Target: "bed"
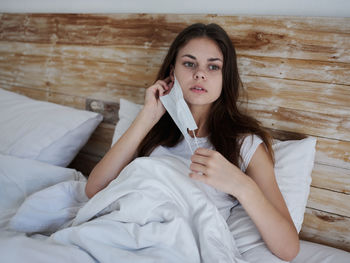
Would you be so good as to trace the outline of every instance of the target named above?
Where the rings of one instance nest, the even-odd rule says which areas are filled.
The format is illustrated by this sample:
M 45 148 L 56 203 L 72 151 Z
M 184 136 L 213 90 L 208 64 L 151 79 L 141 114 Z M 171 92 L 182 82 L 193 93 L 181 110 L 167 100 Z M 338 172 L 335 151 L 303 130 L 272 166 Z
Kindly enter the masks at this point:
M 117 250 L 110 254 L 102 252 L 121 241 L 110 238 L 110 243 L 104 242 L 92 231 L 78 228 L 86 223 L 95 222 L 99 226 L 88 224 L 88 229 L 102 226 L 106 234 L 110 232 L 106 226 L 111 212 L 121 205 L 126 209 L 140 202 L 130 193 L 130 200 L 117 196 L 109 203 L 103 203 L 107 195 L 97 201 L 88 203 L 82 190 L 87 176 L 93 167 L 130 124 L 142 105 L 144 89 L 151 84 L 170 40 L 186 25 L 195 22 L 215 22 L 221 24 L 229 33 L 237 49 L 240 69 L 249 104 L 241 97 L 242 105 L 273 133 L 275 138 L 276 165 L 275 169 L 278 182 L 301 238 L 301 252 L 293 262 L 349 262 L 350 240 L 350 209 L 349 205 L 350 173 L 350 105 L 349 78 L 346 73 L 349 69 L 349 18 L 313 18 L 191 15 L 119 14 L 110 15 L 78 14 L 1 14 L 0 57 L 0 164 L 1 253 L 10 263 L 30 258 L 35 262 L 44 261 L 53 256 L 59 260 L 92 262 L 96 260 L 107 262 L 125 250 Z M 161 252 L 139 252 L 137 260 L 155 260 L 147 254 L 156 255 L 168 262 L 183 261 L 182 255 L 190 262 L 212 262 L 212 257 L 223 262 L 263 262 L 282 262 L 269 253 L 249 219 L 239 222 L 235 217 L 245 212 L 239 205 L 225 224 L 218 218 L 206 227 L 221 225 L 207 238 L 208 231 L 192 229 L 189 233 L 195 233 L 194 249 L 198 254 L 186 252 L 186 246 L 178 247 L 183 253 L 171 253 L 169 239 Z M 87 203 L 90 207 L 99 207 L 94 214 L 79 212 Z M 250 236 L 237 232 L 237 224 L 245 224 Z M 178 226 L 189 230 L 185 223 L 195 219 L 190 217 Z M 127 251 L 143 250 L 131 243 Z M 69 233 L 62 230 L 73 227 L 81 230 Z M 206 242 L 220 236 L 225 242 Z M 159 236 L 154 247 L 158 249 L 161 240 Z M 22 254 L 14 251 L 15 246 L 21 247 Z M 91 242 L 84 243 L 78 232 Z M 117 224 L 124 231 L 128 231 L 123 224 Z M 126 180 L 121 185 L 135 184 Z M 126 218 L 118 218 L 117 222 L 125 222 Z M 46 206 L 34 200 L 46 201 Z M 146 202 L 139 209 L 152 203 Z M 130 255 L 124 254 L 125 262 Z M 164 183 L 158 190 L 168 186 Z M 186 199 L 189 204 L 195 200 Z M 226 248 L 230 242 L 235 244 Z M 100 250 L 94 248 L 101 245 Z

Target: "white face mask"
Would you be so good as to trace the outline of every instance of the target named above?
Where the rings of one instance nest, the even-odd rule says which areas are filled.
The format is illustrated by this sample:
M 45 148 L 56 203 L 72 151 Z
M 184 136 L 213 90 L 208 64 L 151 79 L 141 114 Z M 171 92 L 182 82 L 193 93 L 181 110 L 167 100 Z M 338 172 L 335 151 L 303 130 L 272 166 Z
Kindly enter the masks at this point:
M 176 77 L 175 78 L 174 84 L 170 92 L 166 95 L 160 97 L 161 102 L 168 112 L 183 135 L 189 146 L 193 155 L 193 150 L 189 141 L 188 136 L 187 129 L 193 132 L 195 139 L 195 141 L 198 148 L 198 144 L 195 135 L 194 130 L 198 129 L 197 125 L 186 102 L 183 97 L 182 89 Z

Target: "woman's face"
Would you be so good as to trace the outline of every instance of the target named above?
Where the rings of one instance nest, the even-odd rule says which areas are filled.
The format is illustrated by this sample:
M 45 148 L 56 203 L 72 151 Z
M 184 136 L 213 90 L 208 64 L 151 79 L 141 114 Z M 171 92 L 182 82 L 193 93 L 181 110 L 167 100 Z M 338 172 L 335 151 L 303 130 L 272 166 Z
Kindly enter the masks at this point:
M 223 54 L 215 42 L 208 38 L 196 38 L 191 40 L 183 47 L 179 51 L 176 58 L 174 73 L 180 84 L 183 92 L 185 101 L 191 106 L 203 105 L 210 106 L 213 102 L 219 98 L 222 90 L 222 80 Z

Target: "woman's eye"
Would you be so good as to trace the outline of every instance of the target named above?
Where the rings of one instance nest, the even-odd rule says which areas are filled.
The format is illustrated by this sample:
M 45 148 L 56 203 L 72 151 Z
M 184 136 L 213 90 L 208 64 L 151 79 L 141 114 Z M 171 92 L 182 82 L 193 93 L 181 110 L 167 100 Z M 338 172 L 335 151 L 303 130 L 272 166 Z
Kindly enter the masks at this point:
M 212 70 L 218 70 L 221 68 L 219 66 L 215 65 L 209 65 L 209 69 Z
M 184 62 L 184 66 L 187 67 L 193 67 L 196 65 L 192 62 Z

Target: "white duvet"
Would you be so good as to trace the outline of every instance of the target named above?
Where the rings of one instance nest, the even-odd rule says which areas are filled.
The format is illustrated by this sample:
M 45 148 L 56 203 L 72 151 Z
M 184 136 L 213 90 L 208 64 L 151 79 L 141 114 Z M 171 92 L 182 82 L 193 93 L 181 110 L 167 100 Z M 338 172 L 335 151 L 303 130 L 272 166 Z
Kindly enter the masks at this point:
M 244 262 L 241 257 L 225 221 L 215 206 L 188 175 L 188 164 L 184 160 L 168 156 L 158 157 L 139 158 L 129 164 L 109 186 L 88 200 L 84 193 L 85 179 L 81 174 L 72 169 L 60 168 L 39 163 L 7 156 L 0 156 L 0 248 L 1 262 L 155 262 Z

